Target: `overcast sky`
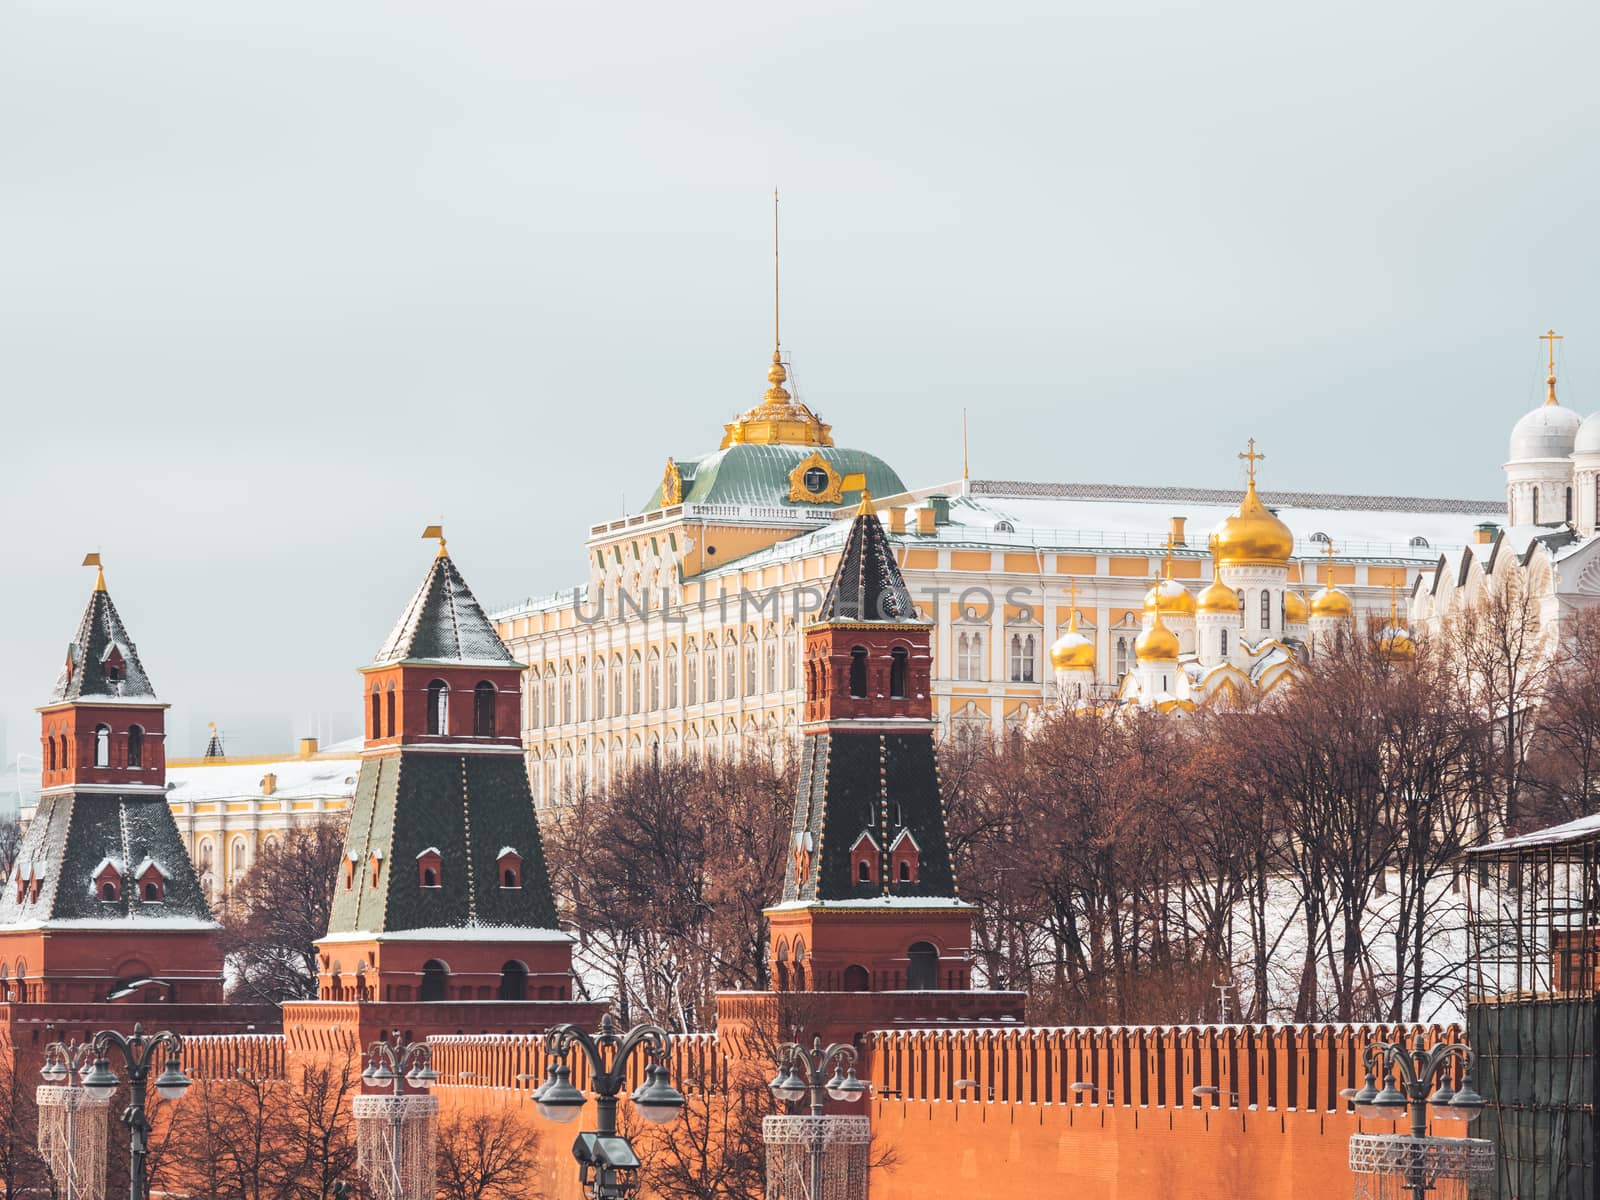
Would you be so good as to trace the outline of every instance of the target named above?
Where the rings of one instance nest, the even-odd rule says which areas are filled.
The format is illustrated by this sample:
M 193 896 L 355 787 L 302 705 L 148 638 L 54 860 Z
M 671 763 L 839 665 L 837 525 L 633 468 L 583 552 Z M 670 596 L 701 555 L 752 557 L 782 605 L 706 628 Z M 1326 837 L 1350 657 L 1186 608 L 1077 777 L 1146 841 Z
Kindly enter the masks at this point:
M 1563 396 L 1582 410 L 1600 404 L 1597 306 L 1595 5 L 1182 3 L 558 4 L 12 0 L 0 6 L 0 484 L 10 555 L 0 602 L 0 706 L 11 756 L 36 749 L 34 706 L 48 694 L 92 581 L 80 556 L 100 547 L 114 595 L 171 714 L 172 753 L 197 752 L 213 718 L 238 752 L 278 750 L 305 732 L 350 736 L 359 726 L 357 677 L 429 563 L 420 527 L 443 516 L 458 563 L 489 606 L 580 581 L 585 527 L 644 501 L 666 459 L 714 449 L 722 422 L 760 396 L 770 345 L 770 190 L 784 189 L 784 338 L 805 396 L 845 443 L 882 453 L 913 486 L 958 476 L 960 411 L 972 409 L 972 470 L 982 477 L 1231 486 L 1244 438 L 1261 439 L 1268 487 L 1496 496 L 1509 425 L 1540 396 L 1539 330 L 1566 332 Z

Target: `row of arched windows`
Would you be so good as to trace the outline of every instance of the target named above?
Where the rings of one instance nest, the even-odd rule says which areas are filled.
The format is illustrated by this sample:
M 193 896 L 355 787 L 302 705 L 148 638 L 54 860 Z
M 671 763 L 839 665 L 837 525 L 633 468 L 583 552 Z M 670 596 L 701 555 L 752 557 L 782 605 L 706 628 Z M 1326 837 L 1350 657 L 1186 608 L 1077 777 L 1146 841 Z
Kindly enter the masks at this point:
M 118 766 L 136 769 L 144 767 L 144 729 L 136 724 L 129 727 L 125 734 L 121 761 L 113 764 L 113 733 L 109 725 L 101 723 L 94 727 L 92 765 L 96 767 Z M 73 764 L 69 740 L 65 732 L 54 736 L 45 736 L 45 770 L 52 771 L 65 769 Z
M 493 682 L 483 680 L 474 685 L 472 701 L 472 725 L 471 736 L 489 738 L 497 737 L 496 705 L 498 692 Z M 392 680 L 384 689 L 375 683 L 370 694 L 370 734 L 371 738 L 394 737 L 397 733 L 395 688 Z M 452 733 L 450 722 L 450 686 L 443 679 L 433 679 L 426 687 L 426 732 L 432 736 Z

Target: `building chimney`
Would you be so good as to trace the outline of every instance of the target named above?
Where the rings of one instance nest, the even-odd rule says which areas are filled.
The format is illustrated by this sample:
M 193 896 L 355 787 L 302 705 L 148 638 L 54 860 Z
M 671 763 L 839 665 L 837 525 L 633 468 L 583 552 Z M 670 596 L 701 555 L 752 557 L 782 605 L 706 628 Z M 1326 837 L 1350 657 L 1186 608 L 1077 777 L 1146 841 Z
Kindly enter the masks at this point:
M 268 772 L 264 775 L 260 782 L 261 791 L 263 796 L 271 796 L 275 794 L 277 781 L 275 773 Z
M 1486 522 L 1476 526 L 1474 530 L 1474 544 L 1488 544 L 1492 543 L 1500 528 L 1493 523 Z
M 902 505 L 889 508 L 889 532 L 894 533 L 904 533 L 906 526 L 906 510 Z
M 313 757 L 318 753 L 319 743 L 317 737 L 307 737 L 299 739 L 299 758 L 308 759 Z
M 1171 516 L 1170 521 L 1170 537 L 1172 544 L 1176 547 L 1186 546 L 1185 533 L 1186 518 L 1182 516 Z
M 935 533 L 935 511 L 930 507 L 925 506 L 917 509 L 917 532 L 921 535 L 931 535 Z

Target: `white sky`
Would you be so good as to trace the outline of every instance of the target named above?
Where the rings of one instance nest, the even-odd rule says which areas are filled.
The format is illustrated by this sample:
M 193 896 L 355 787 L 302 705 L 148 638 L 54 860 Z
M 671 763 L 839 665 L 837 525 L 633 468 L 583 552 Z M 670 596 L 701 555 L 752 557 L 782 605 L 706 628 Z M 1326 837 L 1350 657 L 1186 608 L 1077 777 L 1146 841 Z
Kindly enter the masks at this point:
M 47 694 L 91 581 L 75 564 L 95 546 L 157 688 L 172 703 L 173 752 L 197 751 L 213 718 L 239 751 L 284 748 L 301 732 L 354 733 L 359 715 L 356 669 L 377 647 L 429 561 L 416 533 L 442 514 L 465 574 L 488 605 L 577 581 L 585 526 L 644 500 L 666 459 L 713 447 L 723 421 L 759 396 L 770 346 L 770 188 L 785 190 L 785 335 L 804 394 L 845 442 L 883 453 L 913 486 L 958 474 L 960 409 L 971 408 L 973 472 L 993 477 L 1229 485 L 1244 437 L 1261 438 L 1267 487 L 1495 495 L 1508 427 L 1540 394 L 1540 329 L 1566 332 L 1563 396 L 1588 412 L 1600 358 L 1595 209 L 1599 10 L 1594 5 L 1179 3 L 622 4 L 16 0 L 0 7 L 0 502 L 8 519 L 11 583 L 0 592 L 0 708 L 12 755 L 35 746 L 33 706 Z

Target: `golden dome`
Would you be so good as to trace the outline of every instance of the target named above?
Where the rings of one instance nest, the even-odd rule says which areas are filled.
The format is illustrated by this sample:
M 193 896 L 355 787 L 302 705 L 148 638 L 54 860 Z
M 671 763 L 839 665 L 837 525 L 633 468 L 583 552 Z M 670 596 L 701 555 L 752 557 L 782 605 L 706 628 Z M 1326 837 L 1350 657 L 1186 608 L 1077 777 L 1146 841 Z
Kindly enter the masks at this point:
M 769 384 L 761 403 L 747 410 L 733 421 L 725 425 L 721 448 L 739 444 L 779 444 L 821 446 L 832 446 L 831 427 L 823 422 L 803 403 L 793 398 L 784 385 L 788 377 L 779 352 L 775 348 L 767 376 Z
M 1285 566 L 1293 553 L 1294 537 L 1288 526 L 1266 508 L 1259 498 L 1252 478 L 1236 513 L 1225 518 L 1217 525 L 1211 536 L 1210 543 L 1217 562 L 1222 565 L 1258 565 Z
M 1093 642 L 1079 631 L 1077 623 L 1077 612 L 1075 608 L 1071 612 L 1068 629 L 1051 645 L 1049 653 L 1053 667 L 1059 671 L 1084 670 L 1092 671 L 1095 667 L 1096 657 Z
M 1305 623 L 1308 618 L 1308 608 L 1307 603 L 1303 596 L 1297 592 L 1290 591 L 1285 594 L 1285 618 L 1286 624 L 1298 624 Z
M 1352 602 L 1346 594 L 1333 586 L 1324 586 L 1311 598 L 1310 615 L 1316 618 L 1334 618 L 1348 621 L 1353 615 Z
M 1229 588 L 1217 578 L 1200 593 L 1198 600 L 1198 610 L 1208 613 L 1236 616 L 1240 609 L 1238 596 L 1235 591 Z
M 1390 626 L 1385 630 L 1380 643 L 1380 652 L 1386 660 L 1393 662 L 1409 662 L 1415 659 L 1417 649 L 1414 642 L 1406 629 Z
M 1158 610 L 1165 615 L 1184 617 L 1194 615 L 1196 608 L 1195 599 L 1181 583 L 1168 577 L 1159 580 L 1147 591 L 1143 603 L 1144 611 L 1149 614 Z
M 1162 623 L 1159 611 L 1151 627 L 1140 634 L 1135 642 L 1135 650 L 1136 658 L 1140 663 L 1177 661 L 1180 650 L 1179 639 Z

